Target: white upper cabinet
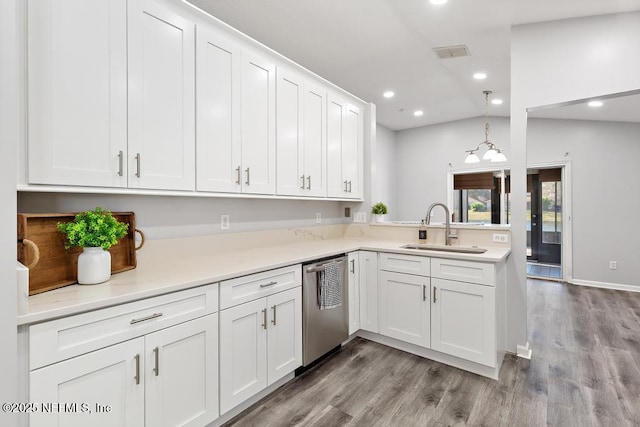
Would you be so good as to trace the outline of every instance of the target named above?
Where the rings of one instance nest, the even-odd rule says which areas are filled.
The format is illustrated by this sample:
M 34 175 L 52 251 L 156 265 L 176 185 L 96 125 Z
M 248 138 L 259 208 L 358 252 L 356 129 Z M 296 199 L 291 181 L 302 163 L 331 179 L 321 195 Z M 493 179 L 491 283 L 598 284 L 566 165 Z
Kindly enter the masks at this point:
M 297 195 L 321 197 L 326 195 L 326 90 L 305 80 L 300 75 L 278 68 L 277 89 L 277 194 L 282 195 Z
M 310 196 L 322 197 L 326 196 L 326 184 L 327 180 L 326 163 L 326 152 L 327 148 L 326 137 L 327 133 L 326 128 L 326 107 L 327 91 L 320 86 L 307 82 L 305 85 L 304 96 L 303 147 L 303 160 L 304 170 L 306 174 L 306 194 Z
M 242 140 L 241 155 L 242 159 L 241 172 L 241 179 L 243 192 L 257 194 L 275 194 L 276 186 L 275 159 L 275 66 L 270 60 L 244 52 L 242 63 L 241 98 L 241 132 Z
M 362 199 L 363 118 L 361 104 L 345 94 L 328 97 L 329 85 L 259 47 L 175 0 L 27 0 L 28 120 L 26 184 L 157 190 Z
M 277 138 L 277 194 L 282 195 L 303 195 L 306 189 L 306 184 L 304 168 L 303 122 L 303 102 L 304 84 L 301 76 L 289 72 L 279 67 L 277 73 L 277 126 L 276 130 Z
M 196 74 L 198 93 L 196 98 L 197 122 L 197 191 L 241 192 L 241 139 L 240 116 L 241 52 L 239 46 L 229 38 L 204 26 L 198 26 L 196 37 Z
M 129 187 L 136 188 L 176 190 L 195 190 L 195 69 L 195 25 L 172 9 L 168 4 L 158 0 L 129 1 L 128 30 L 129 50 Z
M 328 135 L 327 146 L 328 196 L 343 198 L 362 198 L 361 184 L 363 145 L 363 118 L 362 109 L 349 104 L 343 99 L 334 95 L 329 95 L 327 111 L 327 131 Z
M 127 9 L 126 0 L 99 0 L 88 2 L 84 0 L 30 0 L 28 4 L 28 183 L 39 184 L 127 187 L 127 37 L 126 33 Z

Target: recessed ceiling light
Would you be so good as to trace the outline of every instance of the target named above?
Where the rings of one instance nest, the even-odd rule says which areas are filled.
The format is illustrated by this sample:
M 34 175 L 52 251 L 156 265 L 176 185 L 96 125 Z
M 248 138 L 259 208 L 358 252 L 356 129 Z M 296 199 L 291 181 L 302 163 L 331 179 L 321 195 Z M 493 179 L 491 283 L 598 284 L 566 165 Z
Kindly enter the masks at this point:
M 590 101 L 588 104 L 588 106 L 593 107 L 599 107 L 603 106 L 603 102 L 598 100 L 593 100 L 595 101 Z
M 487 78 L 487 74 L 482 72 L 478 72 L 473 75 L 473 78 L 479 80 L 483 80 Z
M 414 116 L 417 116 L 418 117 L 423 115 L 424 114 L 422 110 L 418 110 L 414 112 Z
M 493 99 L 492 98 L 491 103 L 495 105 L 499 105 L 503 104 L 503 100 L 501 99 L 495 98 L 497 99 Z
M 444 4 L 448 2 L 448 0 L 430 0 L 430 4 L 431 3 L 435 5 L 440 5 Z
M 383 97 L 386 98 L 391 98 L 396 94 L 392 91 L 387 91 L 383 93 Z

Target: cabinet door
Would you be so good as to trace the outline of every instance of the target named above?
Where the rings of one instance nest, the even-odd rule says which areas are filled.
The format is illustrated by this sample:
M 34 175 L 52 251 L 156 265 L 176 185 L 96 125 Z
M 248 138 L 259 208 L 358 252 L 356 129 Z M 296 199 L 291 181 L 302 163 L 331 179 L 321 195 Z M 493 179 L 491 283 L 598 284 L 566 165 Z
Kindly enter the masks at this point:
M 492 287 L 432 278 L 432 285 L 433 289 L 431 298 L 432 312 L 432 334 L 431 347 L 435 350 L 492 367 L 496 367 L 496 332 L 495 309 L 495 288 Z
M 127 187 L 127 42 L 126 35 L 127 13 L 126 0 L 99 0 L 88 2 L 84 0 L 29 0 L 28 13 L 28 182 L 34 184 L 48 184 L 117 187 Z
M 359 251 L 359 270 L 360 310 L 360 325 L 361 329 L 372 332 L 378 333 L 379 329 L 378 318 L 378 271 L 377 256 L 377 252 Z
M 129 187 L 138 188 L 174 190 L 195 190 L 195 92 L 194 24 L 181 16 L 162 0 L 129 1 L 128 29 L 129 43 Z
M 222 415 L 263 389 L 267 386 L 267 316 L 266 297 L 233 307 L 220 312 L 220 411 Z
M 347 181 L 347 190 L 346 197 L 351 198 L 362 198 L 361 182 L 362 168 L 362 147 L 363 143 L 362 139 L 363 121 L 362 110 L 352 105 L 348 105 L 345 111 L 343 130 L 342 161 L 342 167 L 343 179 Z
M 322 197 L 326 196 L 327 175 L 326 170 L 327 145 L 326 119 L 327 109 L 326 105 L 327 93 L 325 89 L 319 86 L 306 82 L 304 89 L 304 106 L 303 135 L 303 161 L 306 184 L 306 194 L 310 196 Z
M 240 48 L 228 38 L 206 27 L 197 28 L 196 68 L 198 87 L 198 94 L 196 98 L 197 130 L 197 181 L 196 186 L 198 191 L 233 192 L 241 192 L 241 180 L 240 171 L 241 165 L 240 106 L 241 58 Z
M 267 300 L 267 307 L 270 313 L 268 339 L 268 384 L 270 385 L 302 365 L 302 287 L 296 288 L 269 296 Z
M 333 95 L 329 95 L 327 103 L 327 195 L 330 197 L 346 197 L 348 186 L 348 180 L 343 177 L 342 156 L 344 118 L 346 109 L 346 103 Z
M 282 195 L 303 195 L 306 190 L 306 173 L 303 167 L 303 127 L 302 123 L 303 117 L 303 80 L 299 75 L 289 72 L 279 67 L 277 71 L 277 127 L 276 131 L 277 151 L 277 194 Z
M 360 329 L 360 298 L 359 267 L 360 269 L 359 260 L 359 252 L 352 252 L 348 254 L 348 292 L 349 314 L 349 336 Z
M 430 278 L 386 271 L 380 271 L 379 276 L 379 308 L 380 334 L 428 348 L 430 344 L 430 303 L 429 298 Z
M 145 364 L 146 408 L 146 426 L 204 426 L 218 417 L 218 313 L 203 317 L 147 335 L 145 339 L 146 359 Z
M 30 427 L 46 426 L 83 427 L 89 425 L 93 427 L 138 427 L 144 425 L 145 420 L 144 407 L 144 338 L 138 338 L 35 370 L 30 373 L 29 401 L 45 404 L 38 412 L 30 414 Z
M 241 99 L 242 141 L 242 171 L 243 192 L 258 194 L 275 194 L 276 186 L 275 159 L 275 65 L 266 59 L 248 54 L 243 54 L 242 69 Z

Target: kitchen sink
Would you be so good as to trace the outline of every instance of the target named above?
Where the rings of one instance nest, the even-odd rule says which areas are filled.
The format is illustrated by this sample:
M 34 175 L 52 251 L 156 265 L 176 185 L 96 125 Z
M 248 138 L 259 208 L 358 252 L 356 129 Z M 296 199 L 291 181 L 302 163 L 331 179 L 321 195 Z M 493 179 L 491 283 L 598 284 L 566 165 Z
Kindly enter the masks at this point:
M 406 249 L 412 249 L 423 250 L 436 251 L 457 253 L 480 254 L 485 253 L 487 249 L 472 247 L 448 246 L 442 245 L 416 244 L 408 244 L 401 247 L 401 248 Z

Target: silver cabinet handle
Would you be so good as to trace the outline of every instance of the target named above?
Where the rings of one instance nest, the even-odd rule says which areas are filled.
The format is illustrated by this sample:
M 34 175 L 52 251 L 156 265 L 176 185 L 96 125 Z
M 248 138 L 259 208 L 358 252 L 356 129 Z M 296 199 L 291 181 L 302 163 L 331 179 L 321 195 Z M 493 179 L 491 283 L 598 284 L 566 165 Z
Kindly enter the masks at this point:
M 344 191 L 347 192 L 348 192 L 348 181 L 345 180 L 344 183 Z
M 263 316 L 263 321 L 262 326 L 266 331 L 267 327 L 267 310 L 266 308 L 262 310 Z
M 305 175 L 303 175 L 301 176 L 302 186 L 301 184 L 300 189 L 305 189 Z
M 437 289 L 435 285 L 433 288 L 433 302 L 436 303 L 436 289 Z
M 423 301 L 426 301 L 426 285 L 423 285 Z
M 307 190 L 311 190 L 311 176 L 307 176 Z
M 350 261 L 351 265 L 351 273 L 355 273 L 355 260 L 353 259 Z
M 118 174 L 119 176 L 123 176 L 123 152 L 121 149 L 118 154 L 118 166 L 119 164 Z
M 248 166 L 245 171 L 246 173 L 246 181 L 245 183 L 246 185 L 250 185 L 250 169 Z
M 273 314 L 273 318 L 272 322 L 275 327 L 276 323 L 276 305 L 274 305 L 272 306 Z
M 240 170 L 241 170 L 240 166 L 238 166 L 235 171 L 236 171 L 236 184 L 240 185 L 241 183 L 241 174 Z
M 141 174 L 141 157 L 140 153 L 137 153 L 135 157 L 136 161 L 136 174 L 135 172 L 136 177 L 140 178 Z
M 140 354 L 136 354 L 136 355 L 134 358 L 136 366 L 135 371 L 135 376 L 134 378 L 136 382 L 136 386 L 140 384 Z
M 153 370 L 155 374 L 155 376 L 159 376 L 159 347 L 155 347 L 153 350 L 154 354 L 155 364 L 155 366 Z
M 352 182 L 350 179 L 348 182 L 348 192 L 351 193 L 352 191 Z
M 277 284 L 279 282 L 275 281 L 271 281 L 271 282 L 265 284 L 261 284 L 260 287 L 260 288 L 264 288 L 272 286 Z
M 139 323 L 156 318 L 163 316 L 163 313 L 159 312 L 160 313 L 154 313 L 148 316 L 142 317 L 143 318 L 132 319 L 130 322 L 130 324 L 135 324 Z

